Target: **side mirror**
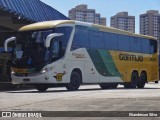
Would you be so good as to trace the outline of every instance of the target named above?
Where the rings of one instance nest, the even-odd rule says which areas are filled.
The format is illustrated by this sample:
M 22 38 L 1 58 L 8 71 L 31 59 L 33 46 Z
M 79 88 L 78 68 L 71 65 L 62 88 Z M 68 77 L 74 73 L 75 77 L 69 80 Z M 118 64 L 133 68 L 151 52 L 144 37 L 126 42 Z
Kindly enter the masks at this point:
M 8 39 L 7 39 L 4 44 L 5 52 L 9 51 L 8 50 L 8 43 L 16 40 L 16 37 L 12 37 Z
M 45 46 L 46 48 L 50 47 L 51 40 L 55 37 L 64 35 L 61 33 L 54 33 L 49 35 L 48 35 L 46 39 Z

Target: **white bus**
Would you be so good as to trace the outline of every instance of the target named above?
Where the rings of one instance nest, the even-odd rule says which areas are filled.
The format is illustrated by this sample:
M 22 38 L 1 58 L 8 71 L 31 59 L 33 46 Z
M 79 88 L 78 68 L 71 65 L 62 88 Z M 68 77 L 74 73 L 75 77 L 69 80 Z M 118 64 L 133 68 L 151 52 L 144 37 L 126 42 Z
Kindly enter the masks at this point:
M 11 75 L 13 84 L 23 84 L 34 85 L 37 90 L 42 91 L 46 91 L 51 85 L 64 86 L 69 90 L 78 90 L 81 84 L 99 84 L 102 89 L 115 88 L 120 84 L 123 84 L 125 88 L 143 88 L 146 82 L 158 80 L 158 59 L 157 40 L 153 37 L 135 34 L 129 32 L 103 26 L 87 23 L 69 20 L 60 20 L 56 21 L 49 21 L 32 24 L 22 27 L 19 31 L 16 37 L 9 38 L 5 42 L 5 51 L 7 51 L 8 42 L 15 41 L 14 60 L 13 60 L 11 69 L 13 74 Z

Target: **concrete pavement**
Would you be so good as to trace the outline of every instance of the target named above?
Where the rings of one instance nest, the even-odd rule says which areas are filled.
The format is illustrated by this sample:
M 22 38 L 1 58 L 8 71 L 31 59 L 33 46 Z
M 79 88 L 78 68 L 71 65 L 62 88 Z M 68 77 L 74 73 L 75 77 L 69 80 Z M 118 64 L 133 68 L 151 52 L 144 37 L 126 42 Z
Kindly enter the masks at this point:
M 36 90 L 32 89 L 33 90 L 8 91 L 4 92 L 0 92 L 0 103 L 4 103 L 0 106 L 0 111 L 160 111 L 160 84 L 150 83 L 148 83 L 144 89 L 124 89 L 123 86 L 119 85 L 117 89 L 103 90 L 102 91 L 98 85 L 87 85 L 81 86 L 79 91 L 70 92 L 68 91 L 64 88 L 63 87 L 59 88 L 52 88 L 48 89 L 45 93 L 40 93 Z M 57 118 L 55 119 L 59 119 L 61 118 Z M 100 119 L 104 119 L 106 118 L 102 118 Z M 70 118 L 65 118 L 68 119 Z M 90 118 L 85 118 L 88 119 Z M 151 119 L 153 118 L 148 118 Z M 159 118 L 154 118 L 157 119 Z

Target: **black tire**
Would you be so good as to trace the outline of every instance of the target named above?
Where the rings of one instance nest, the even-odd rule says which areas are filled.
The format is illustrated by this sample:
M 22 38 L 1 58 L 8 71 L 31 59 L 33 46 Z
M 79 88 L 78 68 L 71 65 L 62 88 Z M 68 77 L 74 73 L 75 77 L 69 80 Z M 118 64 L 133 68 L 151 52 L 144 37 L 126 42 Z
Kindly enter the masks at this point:
M 117 88 L 118 84 L 116 83 L 100 83 L 99 86 L 103 89 L 111 89 L 114 88 L 112 89 Z
M 147 77 L 146 73 L 142 72 L 144 73 L 141 73 L 140 78 L 138 82 L 138 83 L 137 87 L 140 88 L 144 88 L 145 84 L 147 81 Z
M 133 72 L 131 76 L 131 83 L 125 83 L 124 86 L 126 88 L 136 88 L 136 87 L 138 84 L 138 78 L 139 80 L 138 73 L 137 72 Z
M 118 84 L 116 83 L 112 83 L 112 87 L 113 89 L 117 88 Z
M 158 84 L 158 81 L 155 81 L 156 84 Z
M 47 85 L 41 84 L 39 85 L 35 85 L 35 88 L 40 92 L 44 92 L 50 87 Z
M 72 72 L 70 79 L 70 83 L 66 85 L 67 90 L 71 91 L 75 91 L 78 90 L 79 86 L 80 88 L 81 82 L 81 78 L 79 74 L 80 73 L 74 72 Z

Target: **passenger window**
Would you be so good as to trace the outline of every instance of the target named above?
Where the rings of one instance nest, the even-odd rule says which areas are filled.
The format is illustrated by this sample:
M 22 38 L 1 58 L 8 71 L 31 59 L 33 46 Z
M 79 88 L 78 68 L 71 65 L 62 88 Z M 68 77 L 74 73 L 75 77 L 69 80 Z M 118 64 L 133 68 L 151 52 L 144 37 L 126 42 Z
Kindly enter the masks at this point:
M 130 40 L 129 36 L 123 35 L 118 35 L 118 46 L 119 50 L 124 51 L 128 51 L 129 53 L 130 49 Z
M 89 48 L 89 44 L 88 29 L 85 27 L 77 26 L 76 28 L 75 35 L 74 36 L 72 45 L 71 50 L 74 50 L 80 48 Z
M 56 60 L 64 56 L 64 50 L 62 48 L 62 40 L 61 42 L 62 37 L 57 37 L 53 38 L 53 39 L 51 43 L 51 56 L 52 60 Z
M 59 27 L 55 29 L 55 33 L 61 33 L 64 35 L 62 36 L 61 37 L 62 43 L 62 47 L 63 51 L 66 51 L 67 45 L 71 35 L 72 29 L 71 27 Z
M 89 32 L 90 38 L 90 48 L 93 49 L 104 49 L 104 40 L 103 33 L 95 31 L 91 31 Z
M 155 40 L 150 40 L 150 50 L 151 54 L 158 52 L 157 51 L 157 41 Z
M 54 41 L 53 43 L 52 41 L 52 48 L 51 46 L 52 50 L 52 58 L 57 58 L 59 55 L 60 48 L 59 47 L 59 42 L 58 41 Z
M 132 52 L 141 52 L 142 50 L 141 49 L 141 44 L 142 46 L 141 41 L 141 39 L 137 37 L 130 37 L 131 51 Z
M 117 35 L 112 33 L 104 33 L 105 45 L 105 49 L 112 50 L 118 50 L 118 44 L 117 39 Z
M 143 53 L 147 53 L 150 54 L 150 43 L 148 39 L 141 38 L 142 40 L 142 51 Z

